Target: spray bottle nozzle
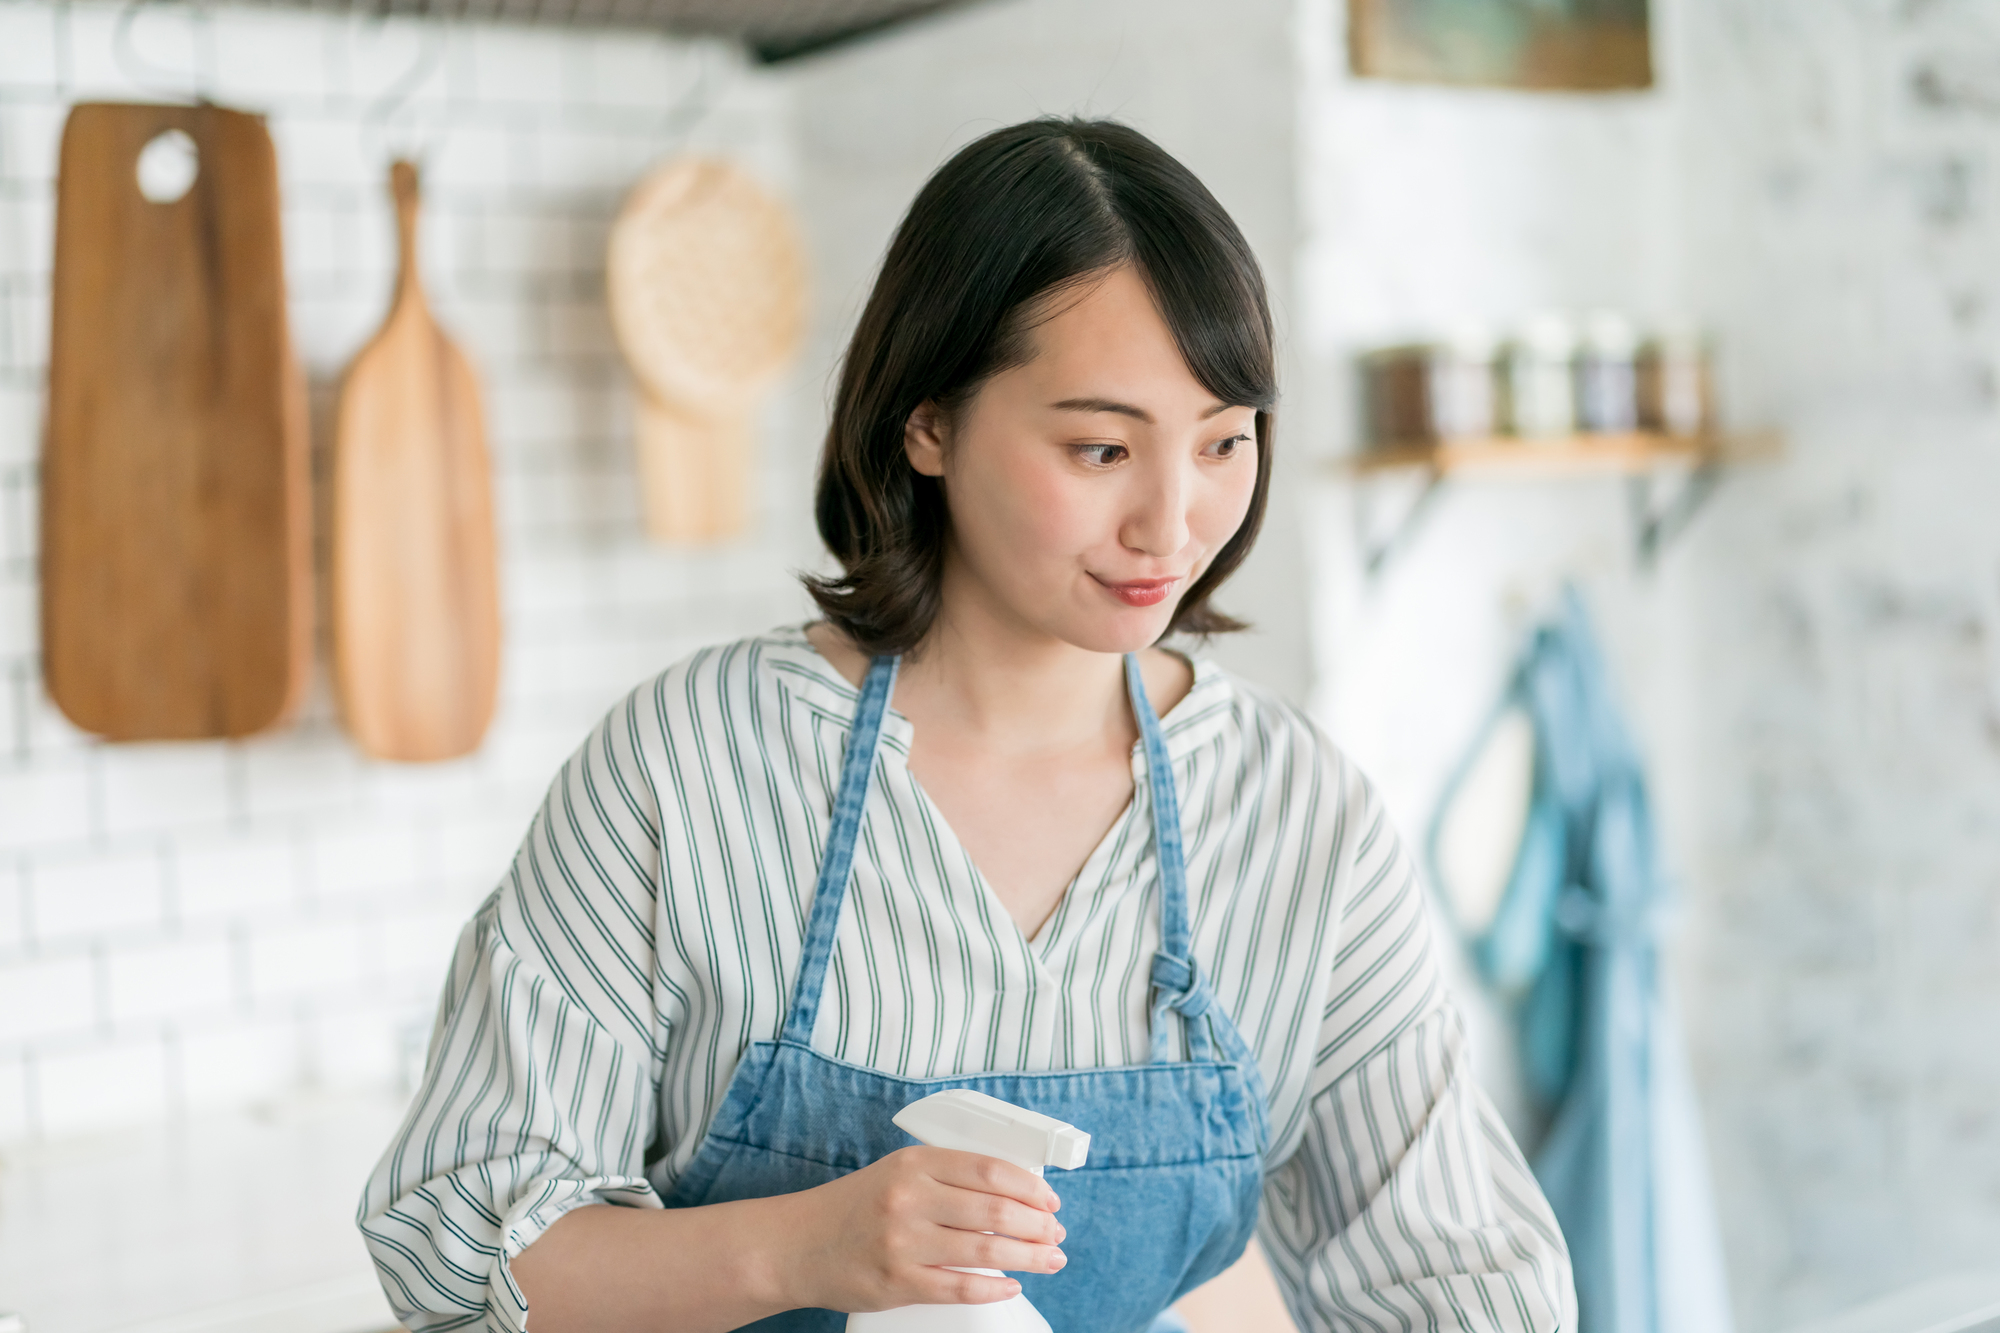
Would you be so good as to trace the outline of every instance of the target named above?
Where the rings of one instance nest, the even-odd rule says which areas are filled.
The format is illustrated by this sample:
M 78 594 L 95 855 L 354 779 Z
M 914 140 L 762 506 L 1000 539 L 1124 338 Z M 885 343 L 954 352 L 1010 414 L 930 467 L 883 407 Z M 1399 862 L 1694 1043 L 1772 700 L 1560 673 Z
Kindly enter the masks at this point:
M 910 1104 L 893 1117 L 893 1123 L 927 1145 L 995 1156 L 1040 1175 L 1045 1165 L 1075 1170 L 1085 1163 L 1090 1140 L 1089 1134 L 1061 1121 L 972 1090 L 952 1088 Z

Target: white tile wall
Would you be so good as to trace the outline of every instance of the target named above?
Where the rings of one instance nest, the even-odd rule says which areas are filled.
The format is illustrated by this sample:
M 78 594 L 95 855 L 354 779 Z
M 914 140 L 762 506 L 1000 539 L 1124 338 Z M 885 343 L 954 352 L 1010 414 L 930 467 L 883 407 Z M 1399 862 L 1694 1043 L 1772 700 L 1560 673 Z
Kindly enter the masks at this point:
M 450 27 L 436 72 L 383 128 L 369 110 L 437 36 L 404 22 L 214 8 L 207 23 L 212 98 L 268 114 L 280 161 L 293 330 L 311 385 L 319 470 L 338 373 L 383 316 L 395 258 L 384 180 L 390 146 L 419 149 L 427 172 L 423 253 L 432 300 L 483 373 L 500 520 L 507 638 L 500 715 L 480 754 L 453 764 L 407 768 L 368 762 L 341 735 L 322 669 L 300 718 L 284 732 L 237 743 L 105 747 L 68 725 L 46 699 L 39 679 L 35 571 L 36 466 L 45 370 L 57 140 L 69 102 L 86 97 L 147 98 L 111 53 L 116 6 L 12 0 L 0 5 L 0 1145 L 321 1088 L 395 1084 L 422 1047 L 451 945 L 468 913 L 501 874 L 555 768 L 619 693 L 691 649 L 805 614 L 791 571 L 815 561 L 806 495 L 821 376 L 807 371 L 776 397 L 765 442 L 767 511 L 755 537 L 717 552 L 661 552 L 641 539 L 624 429 L 630 410 L 602 299 L 604 238 L 620 197 L 648 163 L 674 148 L 663 127 L 704 69 L 712 95 L 690 143 L 737 157 L 782 190 L 791 182 L 787 89 L 722 47 L 548 28 Z M 134 39 L 151 62 L 180 70 L 201 44 L 187 9 L 162 5 L 143 12 Z

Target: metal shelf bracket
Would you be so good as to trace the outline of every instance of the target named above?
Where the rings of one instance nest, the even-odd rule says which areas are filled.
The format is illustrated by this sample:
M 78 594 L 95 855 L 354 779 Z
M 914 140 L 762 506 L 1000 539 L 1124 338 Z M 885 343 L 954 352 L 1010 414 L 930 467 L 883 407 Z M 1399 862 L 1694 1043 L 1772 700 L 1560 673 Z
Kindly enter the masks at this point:
M 1694 518 L 1714 494 L 1723 480 L 1723 463 L 1713 455 L 1697 464 L 1670 498 L 1663 502 L 1655 501 L 1656 480 L 1652 472 L 1636 472 L 1627 478 L 1627 498 L 1634 531 L 1634 562 L 1640 573 L 1653 574 L 1665 549 L 1687 530 Z
M 1363 478 L 1354 488 L 1355 517 L 1354 528 L 1365 575 L 1371 583 L 1380 576 L 1395 555 L 1411 543 L 1442 489 L 1447 474 L 1443 468 L 1433 465 L 1423 469 L 1421 486 L 1390 524 L 1382 525 L 1375 521 L 1376 505 L 1372 496 L 1380 482 L 1373 478 Z

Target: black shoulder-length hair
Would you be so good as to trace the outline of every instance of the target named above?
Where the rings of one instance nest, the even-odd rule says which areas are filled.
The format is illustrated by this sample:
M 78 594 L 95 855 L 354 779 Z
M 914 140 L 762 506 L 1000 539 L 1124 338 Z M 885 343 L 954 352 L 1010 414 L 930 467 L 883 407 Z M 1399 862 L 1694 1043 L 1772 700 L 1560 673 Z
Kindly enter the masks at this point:
M 1276 379 L 1273 327 L 1260 268 L 1241 232 L 1213 196 L 1186 167 L 1137 130 L 1114 121 L 1044 118 L 994 131 L 963 148 L 926 182 L 897 231 L 844 359 L 818 478 L 815 515 L 821 536 L 843 569 L 840 577 L 804 579 L 825 617 L 871 655 L 908 652 L 923 640 L 939 614 L 948 511 L 937 481 L 912 469 L 904 453 L 905 423 L 922 404 L 934 403 L 949 417 L 990 377 L 1030 359 L 1032 324 L 1047 313 L 1050 297 L 1127 263 L 1145 280 L 1192 376 L 1223 403 L 1256 408 L 1257 475 L 1252 501 L 1241 525 L 1182 598 L 1167 631 L 1206 635 L 1245 627 L 1209 606 L 1210 595 L 1242 563 L 1262 523 L 1271 473 Z

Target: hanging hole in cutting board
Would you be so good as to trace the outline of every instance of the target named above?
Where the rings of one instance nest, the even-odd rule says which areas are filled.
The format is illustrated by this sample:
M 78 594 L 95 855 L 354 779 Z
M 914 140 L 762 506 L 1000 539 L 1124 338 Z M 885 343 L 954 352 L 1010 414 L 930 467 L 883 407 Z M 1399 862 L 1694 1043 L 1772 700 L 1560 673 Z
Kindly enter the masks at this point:
M 183 198 L 192 187 L 199 173 L 199 154 L 193 139 L 181 129 L 167 129 L 150 140 L 139 153 L 136 171 L 138 187 L 143 197 L 154 204 L 171 204 Z

